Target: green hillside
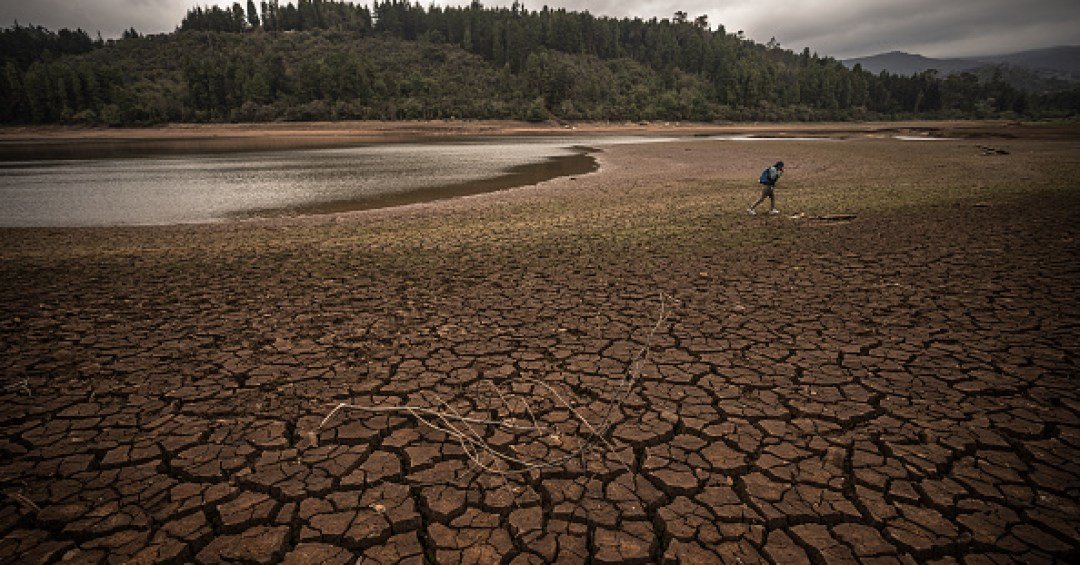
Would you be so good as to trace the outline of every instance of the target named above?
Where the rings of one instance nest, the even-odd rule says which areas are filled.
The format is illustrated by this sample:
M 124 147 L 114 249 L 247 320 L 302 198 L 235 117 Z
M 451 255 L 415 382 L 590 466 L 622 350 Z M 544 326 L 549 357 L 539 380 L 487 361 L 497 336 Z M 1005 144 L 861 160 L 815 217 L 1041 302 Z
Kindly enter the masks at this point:
M 294 5 L 275 2 L 192 9 L 174 33 L 143 37 L 132 29 L 120 40 L 94 41 L 80 31 L 17 27 L 0 31 L 0 121 L 11 123 L 98 123 L 121 125 L 180 122 L 371 119 L 382 120 L 451 118 L 605 120 L 826 120 L 925 117 L 1069 115 L 1076 112 L 1076 95 L 1041 98 L 1019 91 L 1003 81 L 966 76 L 942 78 L 926 73 L 910 77 L 870 73 L 806 51 L 797 54 L 773 44 L 761 45 L 679 12 L 672 20 L 611 19 L 562 10 L 527 11 L 519 6 L 486 9 L 478 3 L 462 8 L 423 7 L 401 1 L 376 2 L 373 9 L 342 2 L 303 0 Z

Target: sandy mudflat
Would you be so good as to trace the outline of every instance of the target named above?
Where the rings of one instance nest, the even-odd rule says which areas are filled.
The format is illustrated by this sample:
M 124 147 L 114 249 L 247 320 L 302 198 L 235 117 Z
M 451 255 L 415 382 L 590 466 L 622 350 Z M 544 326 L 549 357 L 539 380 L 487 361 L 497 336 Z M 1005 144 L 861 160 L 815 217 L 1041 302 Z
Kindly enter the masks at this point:
M 281 137 L 297 139 L 310 138 L 348 139 L 365 141 L 414 137 L 565 134 L 569 132 L 588 133 L 643 134 L 676 133 L 689 135 L 712 133 L 804 133 L 815 134 L 908 131 L 976 135 L 1029 135 L 1034 128 L 1043 137 L 1075 134 L 1075 128 L 1067 125 L 1023 126 L 1015 122 L 993 121 L 931 121 L 844 123 L 754 123 L 716 124 L 665 122 L 621 122 L 532 123 L 509 121 L 446 121 L 367 122 L 283 122 L 248 124 L 177 124 L 136 128 L 118 128 L 71 126 L 0 126 L 0 141 L 9 142 L 33 140 L 123 140 Z
M 915 142 L 892 139 L 898 133 L 929 129 L 838 125 L 723 131 L 843 135 L 848 141 L 688 141 L 609 147 L 599 154 L 600 172 L 502 192 L 366 212 L 197 226 L 0 231 L 0 540 L 0 561 L 307 562 L 491 561 L 643 562 L 929 560 L 947 557 L 1027 562 L 1076 559 L 1080 546 L 1080 394 L 1075 383 L 1080 342 L 1080 225 L 1080 137 L 1076 128 L 981 124 L 929 125 L 951 141 Z M 364 406 L 408 405 L 544 427 L 544 434 L 475 425 L 474 444 L 425 428 L 415 416 L 345 410 L 319 425 L 341 401 Z M 787 164 L 778 216 L 746 215 L 761 167 L 781 157 Z M 491 456 L 469 456 L 478 446 L 555 466 L 505 476 L 479 469 Z M 572 412 L 538 381 L 574 403 Z

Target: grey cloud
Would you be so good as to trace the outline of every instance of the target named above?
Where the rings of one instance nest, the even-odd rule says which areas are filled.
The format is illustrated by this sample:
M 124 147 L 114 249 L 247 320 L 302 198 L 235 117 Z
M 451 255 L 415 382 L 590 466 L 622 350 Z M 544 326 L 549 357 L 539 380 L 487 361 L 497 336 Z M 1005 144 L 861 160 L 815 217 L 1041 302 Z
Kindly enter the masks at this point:
M 196 2 L 189 0 L 34 0 L 30 1 L 10 0 L 0 0 L 0 12 L 3 16 L 0 24 L 7 26 L 18 20 L 20 24 L 42 25 L 51 29 L 68 28 L 81 28 L 92 34 L 100 31 L 104 37 L 118 37 L 123 30 L 133 27 L 144 33 L 156 33 L 172 31 L 179 23 L 187 9 L 194 5 L 216 2 Z
M 944 2 L 940 0 L 780 0 L 672 1 L 550 0 L 549 5 L 577 9 L 589 9 L 592 13 L 618 16 L 669 17 L 677 10 L 686 11 L 692 18 L 705 13 L 712 25 L 723 24 L 728 32 L 744 31 L 749 38 L 763 43 L 773 36 L 784 46 L 796 50 L 808 47 L 824 55 L 848 57 L 894 50 L 904 50 L 934 56 L 956 56 L 993 53 L 1080 42 L 1080 4 L 1074 0 L 951 0 Z M 541 5 L 527 4 L 533 10 Z
M 617 17 L 670 18 L 678 9 L 692 17 L 707 15 L 712 26 L 724 25 L 728 32 L 743 30 L 749 38 L 763 43 L 774 36 L 783 46 L 797 51 L 806 46 L 820 54 L 846 58 L 899 49 L 931 56 L 958 56 L 996 53 L 1080 42 L 1080 2 L 1071 0 L 887 0 L 530 0 L 523 3 L 532 11 L 547 5 Z M 232 4 L 231 0 L 0 0 L 0 24 L 33 23 L 55 29 L 61 27 L 81 27 L 91 33 L 100 31 L 107 37 L 115 37 L 130 26 L 148 34 L 174 30 L 189 7 L 205 4 Z M 469 0 L 435 0 L 436 5 L 466 5 Z M 514 0 L 491 0 L 483 3 L 489 6 L 509 6 Z M 420 0 L 421 5 L 428 5 L 430 0 Z
M 936 0 L 916 0 L 876 6 L 862 6 L 860 11 L 835 1 L 836 9 L 826 17 L 811 19 L 806 16 L 793 17 L 777 24 L 777 37 L 783 37 L 789 46 L 809 45 L 827 53 L 842 56 L 865 54 L 898 49 L 934 56 L 951 56 L 985 54 L 1058 44 L 1071 44 L 1078 40 L 1075 30 L 1080 28 L 1080 8 L 1067 1 L 1028 2 L 1025 6 L 1010 0 L 983 0 L 979 2 L 959 2 L 941 3 Z
M 678 8 L 692 16 L 707 14 L 712 25 L 723 24 L 729 33 L 744 29 L 748 37 L 762 43 L 775 36 L 783 46 L 797 50 L 807 47 L 824 55 L 848 57 L 894 50 L 904 50 L 932 56 L 957 56 L 994 53 L 1080 42 L 1080 4 L 1072 0 L 951 0 L 944 2 L 937 0 L 750 0 L 662 2 L 627 2 L 572 0 L 553 0 L 551 4 L 612 14 L 669 17 Z

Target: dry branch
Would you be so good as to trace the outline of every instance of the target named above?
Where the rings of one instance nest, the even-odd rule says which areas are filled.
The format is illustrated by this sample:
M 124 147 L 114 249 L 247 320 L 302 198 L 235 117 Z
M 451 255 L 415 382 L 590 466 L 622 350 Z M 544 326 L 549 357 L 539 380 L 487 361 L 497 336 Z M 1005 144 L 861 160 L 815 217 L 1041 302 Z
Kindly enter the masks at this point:
M 611 396 L 607 399 L 603 417 L 600 422 L 594 424 L 579 411 L 568 398 L 549 383 L 527 376 L 518 377 L 518 382 L 530 385 L 531 398 L 512 392 L 504 393 L 496 384 L 490 383 L 508 416 L 504 419 L 470 417 L 462 413 L 439 395 L 432 393 L 431 406 L 400 405 L 372 406 L 344 403 L 337 404 L 318 425 L 321 429 L 341 410 L 353 410 L 372 413 L 388 413 L 410 416 L 422 425 L 442 433 L 458 443 L 476 470 L 499 476 L 505 481 L 508 475 L 522 475 L 533 472 L 562 467 L 572 460 L 580 458 L 584 466 L 586 457 L 599 449 L 600 454 L 618 452 L 609 438 L 615 413 L 620 413 L 639 379 L 651 351 L 653 339 L 668 317 L 667 302 L 672 298 L 660 292 L 660 312 L 641 347 L 629 362 L 626 370 Z M 558 457 L 541 459 L 502 451 L 489 443 L 477 429 L 502 429 L 526 435 L 526 442 L 553 441 L 562 444 L 564 436 L 553 426 L 541 425 L 534 406 L 541 402 L 555 410 L 566 410 L 578 425 L 579 434 L 566 438 L 573 447 Z M 522 425 L 513 418 L 515 404 L 522 406 L 532 425 Z M 522 445 L 511 445 L 509 451 L 519 450 Z M 618 461 L 629 470 L 627 462 Z

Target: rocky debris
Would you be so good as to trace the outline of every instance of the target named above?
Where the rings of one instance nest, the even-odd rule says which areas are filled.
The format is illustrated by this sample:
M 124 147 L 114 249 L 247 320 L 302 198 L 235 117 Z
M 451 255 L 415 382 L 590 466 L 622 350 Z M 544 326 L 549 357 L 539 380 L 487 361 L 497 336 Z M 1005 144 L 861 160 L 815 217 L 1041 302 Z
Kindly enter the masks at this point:
M 983 156 L 1008 155 L 1011 153 L 1007 150 L 993 147 L 985 145 L 980 144 L 975 146 L 981 151 Z

